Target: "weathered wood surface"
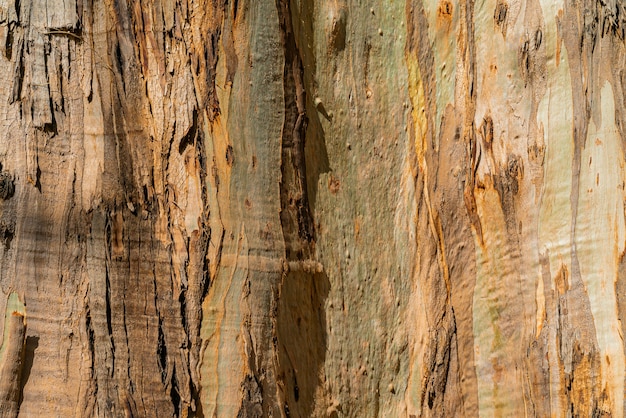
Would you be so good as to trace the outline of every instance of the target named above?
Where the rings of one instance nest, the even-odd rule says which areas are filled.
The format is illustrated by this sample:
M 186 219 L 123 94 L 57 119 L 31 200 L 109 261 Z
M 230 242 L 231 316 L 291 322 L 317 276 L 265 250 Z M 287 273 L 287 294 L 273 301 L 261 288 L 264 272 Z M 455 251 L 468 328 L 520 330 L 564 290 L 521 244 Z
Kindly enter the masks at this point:
M 21 381 L 24 374 L 23 368 L 25 353 L 25 347 L 26 325 L 24 315 L 24 306 L 20 304 L 16 293 L 12 293 L 9 297 L 6 309 L 4 325 L 4 333 L 2 343 L 0 347 L 0 417 L 5 418 L 13 418 L 18 416 L 21 393 Z
M 9 393 L 21 417 L 207 416 L 212 417 L 625 416 L 624 314 L 626 307 L 624 130 L 626 5 L 620 0 L 482 0 L 478 1 L 296 0 L 0 0 L 0 288 L 0 309 L 13 318 L 0 326 L 15 367 L 2 363 L 1 395 L 9 374 L 21 377 Z

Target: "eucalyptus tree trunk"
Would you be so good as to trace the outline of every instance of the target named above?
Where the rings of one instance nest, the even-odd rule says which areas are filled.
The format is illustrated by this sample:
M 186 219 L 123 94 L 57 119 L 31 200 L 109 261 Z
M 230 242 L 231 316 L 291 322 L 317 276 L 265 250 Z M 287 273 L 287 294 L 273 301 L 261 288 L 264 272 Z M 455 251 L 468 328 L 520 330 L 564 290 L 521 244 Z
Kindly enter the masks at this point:
M 620 0 L 370 0 L 0 0 L 0 311 L 6 314 L 0 325 L 0 417 L 255 417 L 624 416 L 625 364 L 623 315 L 626 309 L 625 145 L 626 5 Z

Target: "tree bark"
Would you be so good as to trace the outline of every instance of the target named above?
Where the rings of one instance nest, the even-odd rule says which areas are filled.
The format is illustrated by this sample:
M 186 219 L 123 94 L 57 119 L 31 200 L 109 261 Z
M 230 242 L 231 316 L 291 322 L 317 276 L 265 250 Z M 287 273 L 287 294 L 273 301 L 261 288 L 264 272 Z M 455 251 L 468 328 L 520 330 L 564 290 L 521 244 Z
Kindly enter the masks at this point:
M 619 0 L 358 1 L 354 0 L 0 0 L 0 253 L 0 309 L 7 319 L 0 327 L 0 415 L 67 417 L 235 417 L 624 416 L 625 356 L 623 315 L 626 310 L 625 35 L 626 4 Z

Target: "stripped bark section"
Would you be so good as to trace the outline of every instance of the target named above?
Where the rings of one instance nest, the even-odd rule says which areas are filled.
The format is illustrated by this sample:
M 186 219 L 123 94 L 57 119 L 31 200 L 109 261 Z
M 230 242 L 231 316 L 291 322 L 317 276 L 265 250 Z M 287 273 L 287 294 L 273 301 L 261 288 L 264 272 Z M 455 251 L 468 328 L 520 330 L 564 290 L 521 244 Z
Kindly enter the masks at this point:
M 13 418 L 18 416 L 22 393 L 22 383 L 21 378 L 24 359 L 26 332 L 26 321 L 22 312 L 6 312 L 6 317 L 1 351 L 0 368 L 0 416 L 4 418 Z
M 306 112 L 307 102 L 307 95 L 303 75 L 304 71 L 302 58 L 296 40 L 292 20 L 292 9 L 290 0 L 277 0 L 276 4 L 278 9 L 285 59 L 284 81 L 285 93 L 285 122 L 282 141 L 282 169 L 283 177 L 281 181 L 282 190 L 281 192 L 283 232 L 290 243 L 288 247 L 288 258 L 297 257 L 297 253 L 302 253 L 303 249 L 299 247 L 296 243 L 300 241 L 306 243 L 314 240 L 314 225 L 310 210 L 307 186 L 307 177 L 305 153 L 305 144 L 309 119 Z M 298 238 L 291 236 L 296 230 Z
M 16 226 L 21 237 L 14 250 L 20 264 L 37 266 L 21 270 L 22 282 L 14 282 L 32 304 L 35 317 L 28 330 L 27 341 L 40 341 L 26 346 L 32 356 L 22 409 L 28 415 L 51 399 L 40 392 L 55 387 L 75 400 L 67 402 L 53 392 L 54 413 L 66 416 L 116 416 L 121 415 L 179 416 L 200 413 L 198 362 L 200 347 L 201 303 L 207 291 L 209 263 L 207 256 L 209 238 L 204 123 L 219 113 L 214 83 L 217 54 L 211 40 L 219 40 L 223 10 L 216 6 L 210 19 L 178 2 L 149 2 L 131 7 L 118 2 L 22 1 L 17 11 L 12 3 L 1 18 L 5 30 L 4 57 L 10 60 L 15 76 L 12 89 L 1 93 L 7 97 L 14 126 L 24 130 L 24 138 L 7 151 L 17 158 L 9 168 L 16 171 L 15 201 L 4 204 L 3 220 L 9 222 L 19 210 L 25 219 Z M 43 321 L 44 297 L 68 301 L 53 307 L 51 321 L 58 321 L 59 333 Z M 63 373 L 51 373 L 38 354 L 50 359 Z M 197 57 L 195 72 L 183 64 L 191 57 Z M 67 382 L 78 382 L 73 391 L 65 389 Z M 197 33 L 181 30 L 191 22 Z M 47 280 L 40 278 L 45 267 Z
M 493 413 L 559 414 L 568 411 L 583 415 L 621 411 L 623 376 L 606 365 L 616 363 L 619 371 L 624 351 L 613 344 L 618 326 L 611 309 L 595 301 L 619 297 L 612 289 L 598 285 L 612 279 L 618 283 L 617 262 L 607 260 L 600 269 L 590 257 L 592 246 L 605 239 L 601 233 L 590 235 L 588 224 L 598 224 L 604 215 L 595 212 L 586 193 L 602 193 L 602 178 L 620 190 L 617 200 L 622 201 L 622 168 L 605 170 L 617 164 L 605 163 L 599 147 L 613 146 L 614 131 L 620 128 L 621 98 L 615 101 L 608 86 L 622 81 L 608 67 L 600 68 L 592 63 L 623 57 L 619 34 L 611 18 L 621 6 L 594 2 L 590 5 L 550 5 L 532 1 L 522 5 L 497 0 L 478 5 L 461 3 L 459 21 L 449 7 L 407 7 L 408 21 L 423 19 L 408 39 L 409 91 L 412 97 L 418 182 L 422 172 L 425 179 L 417 190 L 425 195 L 423 210 L 429 213 L 420 217 L 433 235 L 446 237 L 434 248 L 450 248 L 450 241 L 465 244 L 473 239 L 458 237 L 465 221 L 439 214 L 460 213 L 454 206 L 455 189 L 445 189 L 451 178 L 447 160 L 463 161 L 455 172 L 464 176 L 462 203 L 475 236 L 476 255 L 465 253 L 465 258 L 476 261 L 476 289 L 470 310 L 476 357 L 469 364 L 480 377 L 477 393 L 480 412 Z M 623 205 L 619 204 L 616 214 L 611 202 L 608 215 L 614 224 L 596 230 L 615 230 L 607 244 L 619 255 L 623 250 Z M 444 68 L 449 64 L 449 42 L 446 36 L 449 29 L 456 33 L 456 73 L 452 72 L 456 87 L 454 97 L 445 90 Z M 550 178 L 569 150 L 557 144 L 572 142 L 572 165 L 566 166 L 568 187 L 557 186 Z M 561 84 L 572 104 L 571 117 L 556 116 L 553 104 Z M 556 204 L 568 206 L 569 227 L 557 227 Z M 503 56 L 507 43 L 520 46 L 514 66 Z M 501 86 L 511 98 L 507 110 L 492 86 Z M 452 290 L 458 273 L 440 274 L 440 278 Z M 597 170 L 593 185 L 580 161 L 586 161 Z M 569 242 L 567 253 L 553 245 L 555 234 Z M 544 202 L 539 210 L 519 211 L 528 201 Z M 453 144 L 462 139 L 468 152 L 455 155 Z M 514 297 L 527 301 L 516 307 L 504 305 L 503 300 Z M 447 128 L 447 120 L 457 117 L 456 139 L 445 141 L 446 134 L 455 139 L 454 128 Z M 436 266 L 451 265 L 454 256 L 438 256 Z M 522 328 L 510 328 L 512 318 L 524 318 Z M 429 39 L 421 50 L 412 46 L 412 40 Z M 446 160 L 429 161 L 429 153 L 445 155 Z M 517 394 L 503 403 L 500 391 Z M 440 105 L 445 99 L 454 105 L 449 112 Z M 503 120 L 512 107 L 517 119 Z M 604 31 L 598 31 L 599 16 L 606 21 Z M 474 49 L 472 40 L 475 36 L 484 40 Z M 432 287 L 422 278 L 421 292 Z M 529 309 L 536 292 L 537 310 Z M 428 381 L 432 371 L 424 371 L 422 381 Z M 436 211 L 439 196 L 445 209 Z M 530 112 L 518 103 L 531 103 Z M 548 390 L 556 385 L 568 390 Z M 579 323 L 578 332 L 573 332 L 573 323 Z M 504 289 L 516 289 L 512 297 Z M 589 130 L 599 137 L 590 140 Z M 609 154 L 622 155 L 620 148 Z M 602 54 L 613 50 L 613 58 Z M 616 111 L 615 127 L 610 126 Z M 422 396 L 421 409 L 428 397 Z M 550 392 L 548 400 L 540 394 Z
M 417 267 L 416 280 L 427 305 L 429 330 L 424 349 L 420 407 L 415 412 L 427 416 L 446 414 L 472 415 L 477 413 L 476 380 L 473 359 L 472 301 L 464 289 L 473 287 L 475 272 L 471 229 L 480 237 L 482 233 L 473 192 L 476 165 L 481 160 L 473 132 L 473 104 L 476 94 L 474 90 L 472 4 L 465 3 L 449 8 L 449 22 L 443 25 L 442 16 L 416 2 L 407 2 L 408 33 L 406 50 L 409 72 L 415 71 L 415 78 L 409 80 L 410 87 L 415 89 L 412 96 L 414 130 L 411 134 L 419 170 L 416 175 L 418 206 L 418 260 L 424 260 Z M 456 56 L 458 73 L 439 73 L 437 77 L 456 77 L 456 84 L 463 87 L 445 98 L 449 101 L 442 106 L 432 99 L 440 84 L 434 76 L 440 68 L 445 68 L 449 65 L 435 48 L 431 48 L 429 40 L 431 36 L 439 36 L 445 42 L 457 36 Z M 437 126 L 437 117 L 441 113 L 441 124 Z M 426 260 L 437 260 L 429 267 Z

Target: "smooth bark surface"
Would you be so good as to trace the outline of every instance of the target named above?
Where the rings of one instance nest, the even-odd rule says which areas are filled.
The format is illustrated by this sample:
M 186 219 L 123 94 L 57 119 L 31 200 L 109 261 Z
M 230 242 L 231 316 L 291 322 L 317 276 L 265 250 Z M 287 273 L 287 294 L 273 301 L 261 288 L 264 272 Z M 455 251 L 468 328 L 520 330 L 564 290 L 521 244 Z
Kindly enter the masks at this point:
M 625 172 L 625 4 L 620 0 L 400 0 L 102 0 L 0 0 L 0 290 L 0 309 L 7 319 L 0 327 L 0 415 L 31 417 L 253 417 L 624 416 L 626 279 Z

